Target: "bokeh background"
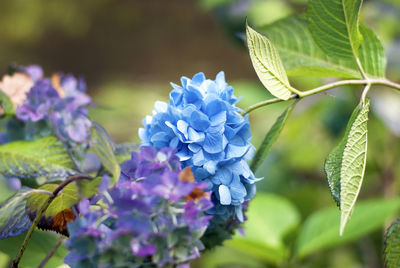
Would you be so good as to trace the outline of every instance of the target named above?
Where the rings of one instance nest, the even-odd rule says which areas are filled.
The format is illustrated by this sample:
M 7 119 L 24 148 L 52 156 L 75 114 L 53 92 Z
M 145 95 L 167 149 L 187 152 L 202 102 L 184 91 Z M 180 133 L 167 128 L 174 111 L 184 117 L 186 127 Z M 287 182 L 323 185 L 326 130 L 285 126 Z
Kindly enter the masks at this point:
M 33 63 L 42 65 L 48 74 L 59 70 L 85 76 L 90 94 L 97 103 L 90 116 L 104 126 L 116 141 L 138 141 L 137 131 L 144 116 L 151 113 L 154 101 L 167 100 L 171 81 L 177 83 L 182 75 L 190 77 L 201 71 L 211 78 L 224 69 L 228 83 L 234 86 L 236 96 L 244 96 L 238 106 L 245 107 L 271 97 L 258 80 L 252 67 L 244 42 L 243 32 L 246 18 L 256 28 L 292 14 L 306 11 L 306 0 L 95 0 L 90 1 L 58 0 L 6 0 L 0 2 L 0 69 L 5 73 L 10 64 L 28 65 Z M 359 237 L 323 247 L 299 260 L 282 261 L 275 256 L 286 255 L 288 260 L 304 221 L 316 211 L 336 207 L 329 192 L 323 169 L 324 159 L 340 138 L 361 91 L 343 88 L 308 98 L 298 104 L 278 141 L 257 174 L 265 179 L 258 186 L 259 195 L 272 203 L 253 209 L 252 214 L 265 215 L 265 219 L 256 223 L 260 237 L 270 248 L 256 254 L 239 243 L 228 243 L 223 247 L 208 253 L 194 263 L 195 267 L 382 267 L 383 227 L 374 228 Z M 400 179 L 400 95 L 383 88 L 376 88 L 370 93 L 374 97 L 370 128 L 367 172 L 360 199 L 379 197 L 389 198 L 398 195 Z M 388 58 L 387 78 L 400 83 L 400 2 L 396 0 L 370 0 L 363 3 L 361 19 L 376 30 L 384 44 Z M 255 111 L 250 116 L 254 146 L 258 146 L 271 125 L 288 104 L 280 103 Z M 328 79 L 301 77 L 290 79 L 295 88 L 307 90 L 330 80 Z

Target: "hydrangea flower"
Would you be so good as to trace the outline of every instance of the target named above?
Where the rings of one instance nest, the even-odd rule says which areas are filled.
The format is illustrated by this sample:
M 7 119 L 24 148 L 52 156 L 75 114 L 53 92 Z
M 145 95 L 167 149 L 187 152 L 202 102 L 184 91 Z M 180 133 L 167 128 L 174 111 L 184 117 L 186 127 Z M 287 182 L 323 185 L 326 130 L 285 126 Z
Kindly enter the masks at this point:
M 0 91 L 3 91 L 10 99 L 14 105 L 14 107 L 18 107 L 22 105 L 26 99 L 26 95 L 32 87 L 34 83 L 32 79 L 28 75 L 21 73 L 15 73 L 12 75 L 5 75 L 0 82 Z
M 181 86 L 171 83 L 173 89 L 170 94 L 168 104 L 163 102 L 156 102 L 152 117 L 148 116 L 143 121 L 143 127 L 138 131 L 143 145 L 150 145 L 159 148 L 169 146 L 177 149 L 183 167 L 192 167 L 196 180 L 208 185 L 207 190 L 212 190 L 212 199 L 215 206 L 209 213 L 220 215 L 225 220 L 235 215 L 239 220 L 243 222 L 242 204 L 253 197 L 255 193 L 255 187 L 254 183 L 258 180 L 250 169 L 247 163 L 253 156 L 254 148 L 250 140 L 251 136 L 248 117 L 240 114 L 242 110 L 234 105 L 240 100 L 233 95 L 233 88 L 226 83 L 224 73 L 220 71 L 215 80 L 206 79 L 203 73 L 197 73 L 192 79 L 181 77 Z
M 209 199 L 209 194 L 202 190 L 207 186 L 196 182 L 189 168 L 181 171 L 179 159 L 171 148 L 164 148 L 158 151 L 152 147 L 141 147 L 140 153 L 133 151 L 131 159 L 121 164 L 121 176 L 117 184 L 112 188 L 106 191 L 99 197 L 94 199 L 91 203 L 103 204 L 95 209 L 97 205 L 91 206 L 89 200 L 83 200 L 79 206 L 80 217 L 68 225 L 70 236 L 67 242 L 67 247 L 71 250 L 64 262 L 74 267 L 132 267 L 153 266 L 163 267 L 167 264 L 178 265 L 186 263 L 190 260 L 199 257 L 199 252 L 204 248 L 200 239 L 207 227 L 211 216 L 207 216 L 203 213 L 212 207 L 212 203 Z
M 81 78 L 78 79 L 69 74 L 59 73 L 54 74 L 49 78 L 43 76 L 43 71 L 41 67 L 36 65 L 17 68 L 17 72 L 10 76 L 5 76 L 0 84 L 0 90 L 4 91 L 11 99 L 14 103 L 16 108 L 16 118 L 27 124 L 20 127 L 20 132 L 26 133 L 28 139 L 55 134 L 71 148 L 76 151 L 82 151 L 87 145 L 87 141 L 90 134 L 91 122 L 87 117 L 88 111 L 87 107 L 91 104 L 91 98 L 85 93 L 86 87 L 85 81 Z M 1 135 L 1 140 L 4 142 L 12 141 L 15 135 L 7 134 L 16 131 L 9 128 L 14 126 L 8 124 L 7 132 Z M 82 152 L 76 154 L 84 154 Z

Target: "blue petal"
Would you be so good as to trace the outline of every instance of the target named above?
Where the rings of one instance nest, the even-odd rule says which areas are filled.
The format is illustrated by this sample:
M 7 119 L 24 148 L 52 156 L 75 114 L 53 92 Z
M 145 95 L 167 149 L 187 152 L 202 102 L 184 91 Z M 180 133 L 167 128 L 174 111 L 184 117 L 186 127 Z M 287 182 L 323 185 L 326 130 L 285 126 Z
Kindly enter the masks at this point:
M 192 113 L 196 111 L 197 111 L 197 107 L 196 106 L 192 104 L 188 104 L 182 111 L 182 115 L 184 119 L 185 118 L 188 122 L 189 121 Z
M 207 103 L 206 108 L 206 112 L 209 117 L 213 116 L 223 111 L 226 111 L 227 109 L 225 102 L 219 99 L 215 99 Z
M 198 180 L 203 180 L 210 176 L 210 174 L 203 168 L 196 168 L 194 171 L 195 178 Z
M 220 125 L 211 126 L 207 129 L 207 133 L 211 134 L 222 135 L 225 131 L 225 126 L 224 124 L 220 124 Z
M 237 218 L 240 222 L 244 222 L 244 218 L 243 213 L 242 205 L 238 205 L 240 206 L 235 206 L 235 213 Z
M 226 157 L 229 159 L 232 158 L 237 158 L 241 157 L 245 155 L 249 149 L 250 148 L 249 145 L 243 146 L 237 146 L 232 144 L 228 144 L 226 151 L 227 151 Z
M 170 141 L 169 146 L 169 147 L 173 148 L 177 148 L 179 143 L 179 138 L 177 137 L 175 137 Z
M 247 194 L 246 188 L 240 180 L 239 176 L 234 176 L 234 177 L 230 185 L 230 191 L 232 198 L 233 199 L 238 200 L 242 203 L 244 200 L 244 198 Z
M 228 115 L 227 123 L 228 122 L 230 124 L 239 124 L 245 121 L 244 117 L 238 113 L 236 112 L 230 112 Z
M 154 105 L 154 110 L 158 113 L 165 113 L 167 111 L 168 105 L 167 103 L 160 101 L 156 101 Z
M 216 168 L 216 163 L 213 161 L 209 161 L 204 164 L 204 168 L 211 174 L 215 174 L 216 169 L 217 167 Z
M 220 185 L 218 190 L 220 202 L 223 205 L 230 205 L 231 203 L 231 195 L 228 187 L 224 185 Z
M 211 180 L 214 185 L 220 185 L 221 183 L 221 181 L 220 181 L 218 176 L 217 175 L 216 173 L 215 175 L 211 177 Z
M 254 184 L 247 184 L 246 182 L 245 187 L 246 187 L 247 195 L 245 196 L 245 200 L 250 200 L 255 196 L 256 192 L 256 185 Z
M 194 154 L 193 153 L 192 161 L 193 159 L 193 164 L 196 166 L 202 166 L 206 161 L 206 159 L 205 158 L 202 150 L 200 150 L 200 151 Z
M 213 134 L 207 133 L 206 136 L 203 146 L 204 150 L 209 153 L 213 154 L 214 153 L 218 153 L 222 151 L 223 151 L 222 135 L 217 134 Z
M 211 125 L 214 126 L 218 125 L 223 124 L 226 122 L 226 113 L 227 115 L 226 111 L 222 111 L 222 112 L 216 114 L 210 117 Z
M 216 79 L 215 80 L 218 86 L 222 89 L 226 87 L 226 84 L 225 75 L 224 71 L 220 71 L 216 76 Z
M 194 130 L 193 128 L 189 127 L 188 130 L 188 139 L 192 142 L 200 142 L 204 141 L 205 137 L 205 134 L 202 132 L 199 133 Z
M 182 77 L 181 78 L 181 83 L 184 89 L 185 87 L 186 89 L 186 87 L 188 83 L 189 81 L 190 83 L 190 79 L 184 76 Z
M 193 153 L 197 153 L 200 149 L 201 150 L 202 147 L 199 145 L 195 143 L 190 143 L 188 146 L 189 150 L 193 152 Z
M 235 136 L 231 139 L 230 139 L 229 143 L 236 146 L 246 146 L 247 144 L 247 142 L 241 137 L 237 135 Z
M 191 158 L 191 155 L 186 148 L 183 148 L 177 152 L 176 155 L 177 156 L 179 157 L 180 161 L 185 161 Z
M 170 82 L 170 84 L 174 89 L 178 90 L 182 90 L 182 87 L 172 82 Z
M 171 91 L 171 92 L 169 96 L 169 100 L 170 104 L 175 105 L 173 106 L 177 106 L 181 104 L 183 96 L 181 91 L 175 90 Z
M 208 95 L 215 95 L 217 96 L 219 92 L 217 85 L 214 81 L 208 80 L 206 81 L 202 84 L 203 89 L 204 88 L 205 88 Z
M 219 180 L 222 184 L 229 185 L 230 185 L 232 180 L 232 173 L 229 169 L 225 168 L 220 168 L 215 175 L 216 178 L 217 176 Z
M 169 138 L 167 133 L 163 132 L 159 132 L 155 134 L 151 137 L 150 141 L 153 143 L 158 142 L 168 142 L 168 140 Z
M 228 145 L 228 141 L 225 135 L 222 135 L 223 139 L 223 149 L 224 151 L 227 145 Z
M 189 103 L 195 104 L 197 107 L 197 102 L 202 101 L 203 97 L 201 92 L 200 89 L 197 88 L 193 86 L 189 85 L 188 87 L 188 91 L 186 91 L 185 98 L 185 100 Z
M 192 79 L 192 83 L 199 85 L 203 82 L 206 78 L 203 72 L 198 72 L 200 73 L 195 74 Z
M 185 142 L 184 136 L 182 134 L 171 122 L 167 121 L 166 120 L 165 125 L 169 127 L 179 139 L 181 142 Z
M 195 130 L 200 131 L 205 131 L 210 125 L 211 124 L 210 121 L 206 115 L 201 112 L 197 111 L 193 111 L 190 117 L 190 121 L 189 122 L 190 124 Z
M 177 129 L 183 134 L 186 139 L 188 139 L 188 123 L 182 120 L 178 120 L 177 123 Z

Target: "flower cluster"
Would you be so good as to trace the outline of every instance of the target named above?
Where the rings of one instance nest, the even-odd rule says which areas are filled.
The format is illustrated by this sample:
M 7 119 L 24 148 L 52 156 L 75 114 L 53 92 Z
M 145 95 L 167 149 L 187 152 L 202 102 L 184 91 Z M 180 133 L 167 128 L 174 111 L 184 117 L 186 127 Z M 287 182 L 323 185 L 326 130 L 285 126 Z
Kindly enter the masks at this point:
M 86 85 L 83 79 L 77 79 L 72 75 L 60 73 L 53 74 L 51 78 L 44 77 L 42 68 L 35 65 L 25 67 L 21 67 L 12 75 L 5 75 L 0 83 L 0 90 L 4 92 L 10 99 L 13 103 L 16 110 L 16 117 L 31 128 L 27 131 L 27 135 L 45 136 L 52 132 L 68 143 L 84 143 L 89 136 L 91 123 L 87 118 L 87 107 L 91 102 L 90 97 L 85 93 Z M 7 142 L 14 139 L 6 133 L 3 137 L 3 142 Z M 46 129 L 50 129 L 42 135 L 37 133 L 36 129 Z
M 182 76 L 181 86 L 172 83 L 173 89 L 169 97 L 169 103 L 156 102 L 152 117 L 148 116 L 143 121 L 144 128 L 139 129 L 139 134 L 143 145 L 150 145 L 159 149 L 166 146 L 176 148 L 183 167 L 191 167 L 198 182 L 206 183 L 212 192 L 213 209 L 209 213 L 218 215 L 224 220 L 235 217 L 243 222 L 242 204 L 252 198 L 256 192 L 254 183 L 258 180 L 250 169 L 247 163 L 253 156 L 254 148 L 250 141 L 251 136 L 248 117 L 240 114 L 241 110 L 235 104 L 240 100 L 233 95 L 233 88 L 226 83 L 224 73 L 220 72 L 217 76 L 215 81 L 206 79 L 203 73 L 198 73 L 191 79 Z
M 71 251 L 64 261 L 73 267 L 126 267 L 157 266 L 161 267 L 167 264 L 178 265 L 186 263 L 190 260 L 199 257 L 199 251 L 204 249 L 200 239 L 207 227 L 211 216 L 205 216 L 204 212 L 212 207 L 208 193 L 203 192 L 205 185 L 196 182 L 189 167 L 181 171 L 179 159 L 171 148 L 164 148 L 158 151 L 152 147 L 143 146 L 140 153 L 133 152 L 131 159 L 121 165 L 121 176 L 117 184 L 91 202 L 99 205 L 97 209 L 90 205 L 88 200 L 82 201 L 79 206 L 81 217 L 68 225 L 70 237 L 66 245 Z

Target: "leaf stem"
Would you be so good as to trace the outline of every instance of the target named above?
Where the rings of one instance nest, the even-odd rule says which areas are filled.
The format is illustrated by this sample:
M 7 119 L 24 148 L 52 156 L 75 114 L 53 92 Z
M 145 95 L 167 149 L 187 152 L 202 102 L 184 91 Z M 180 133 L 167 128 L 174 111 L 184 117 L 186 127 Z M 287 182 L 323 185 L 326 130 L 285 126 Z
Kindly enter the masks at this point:
M 51 250 L 48 254 L 39 265 L 38 268 L 43 268 L 49 260 L 55 253 L 57 250 L 61 245 L 64 240 L 64 237 L 60 236 L 60 237 L 57 242 L 56 244 Z
M 365 72 L 359 59 L 356 54 L 355 56 L 355 60 L 358 68 L 362 76 L 365 80 L 368 80 L 368 77 Z
M 360 100 L 363 107 L 365 104 L 366 96 L 371 87 L 371 85 L 369 82 L 365 87 L 362 93 L 361 99 Z
M 381 85 L 389 87 L 400 91 L 400 84 L 395 83 L 391 81 L 384 79 L 364 79 L 362 80 L 344 80 L 338 81 L 321 86 L 310 90 L 304 91 L 300 94 L 292 94 L 288 100 L 292 99 L 301 98 L 299 99 L 309 96 L 337 87 L 345 85 L 371 85 L 369 86 L 376 85 Z M 278 98 L 272 98 L 255 104 L 250 106 L 243 111 L 242 114 L 243 115 L 250 113 L 252 111 L 262 107 L 267 106 L 271 104 L 286 101 Z
M 64 188 L 65 187 L 72 182 L 81 179 L 93 179 L 92 177 L 85 175 L 80 174 L 71 177 L 66 180 L 57 187 L 52 193 L 43 205 L 42 207 L 37 214 L 32 224 L 27 233 L 19 251 L 16 257 L 13 261 L 12 264 L 12 268 L 17 268 L 24 252 L 31 237 L 33 232 L 40 220 L 42 216 L 47 209 L 50 205 L 51 203 Z

